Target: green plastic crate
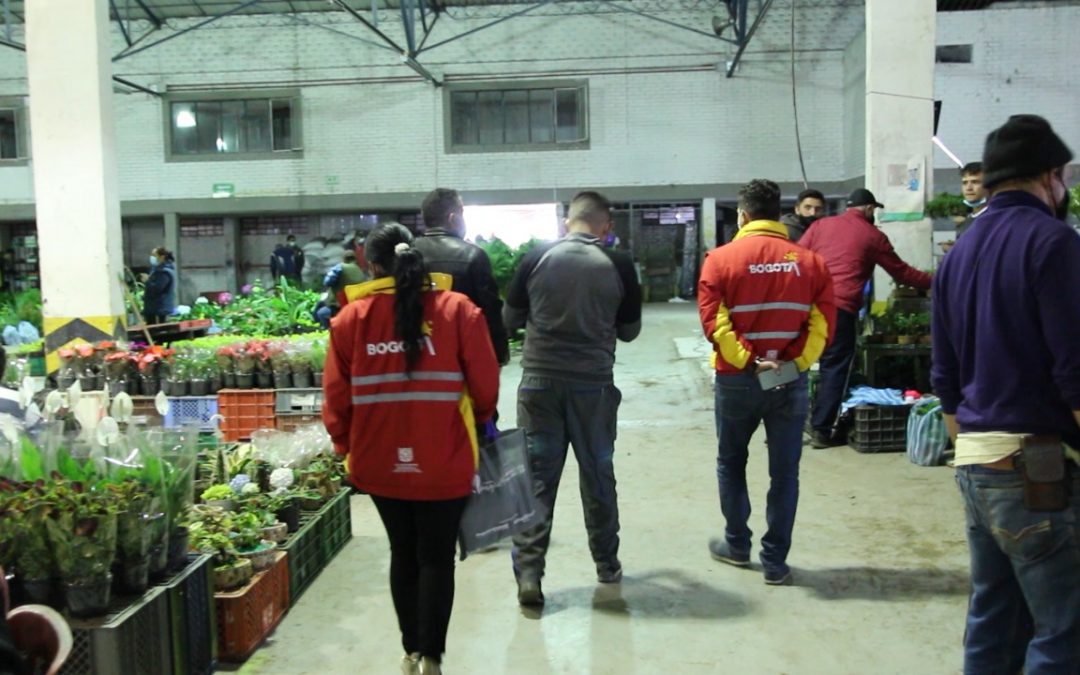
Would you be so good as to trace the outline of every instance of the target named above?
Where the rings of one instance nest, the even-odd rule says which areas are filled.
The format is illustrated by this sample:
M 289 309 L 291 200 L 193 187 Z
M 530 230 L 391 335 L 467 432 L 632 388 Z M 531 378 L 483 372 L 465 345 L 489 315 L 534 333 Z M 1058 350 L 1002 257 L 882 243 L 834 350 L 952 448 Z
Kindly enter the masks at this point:
M 289 536 L 282 548 L 287 554 L 290 584 L 289 588 L 290 606 L 294 605 L 303 593 L 311 584 L 325 566 L 325 562 L 319 540 L 319 515 L 304 515 L 301 520 L 300 528 Z
M 319 535 L 318 540 L 322 551 L 323 565 L 328 564 L 333 558 L 348 542 L 352 538 L 351 515 L 351 489 L 345 488 L 325 504 L 319 512 Z
M 177 574 L 162 583 L 167 596 L 171 627 L 173 675 L 208 675 L 214 672 L 216 663 L 216 641 L 217 635 L 212 572 L 212 555 L 190 555 L 188 565 Z

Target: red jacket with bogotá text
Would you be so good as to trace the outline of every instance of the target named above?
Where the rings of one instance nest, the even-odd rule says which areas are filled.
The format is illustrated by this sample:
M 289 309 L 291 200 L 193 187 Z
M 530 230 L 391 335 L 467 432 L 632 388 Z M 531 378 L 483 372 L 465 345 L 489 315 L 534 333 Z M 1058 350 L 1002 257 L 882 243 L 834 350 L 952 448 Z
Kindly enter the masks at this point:
M 421 355 L 412 372 L 407 372 L 402 344 L 395 331 L 394 279 L 383 278 L 348 288 L 350 302 L 332 322 L 330 346 L 324 371 L 323 419 L 338 454 L 345 456 L 351 481 L 359 489 L 373 495 L 404 500 L 448 500 L 469 495 L 477 467 L 478 449 L 475 423 L 492 419 L 497 401 L 500 373 L 483 314 L 465 295 L 449 291 L 449 277 L 433 275 L 438 287 L 423 293 L 425 328 Z
M 758 220 L 744 225 L 732 242 L 710 252 L 703 265 L 698 290 L 699 311 L 705 334 L 714 346 L 714 364 L 719 374 L 743 373 L 754 358 L 795 362 L 800 371 L 808 370 L 818 359 L 832 338 L 836 312 L 830 275 L 821 257 L 789 241 L 786 226 L 776 221 Z
M 910 266 L 898 256 L 886 235 L 866 219 L 857 208 L 849 208 L 845 213 L 816 220 L 799 241 L 800 245 L 823 257 L 832 276 L 837 304 L 840 309 L 857 315 L 863 302 L 864 288 L 876 265 L 880 265 L 898 283 L 920 289 L 930 289 L 933 276 Z

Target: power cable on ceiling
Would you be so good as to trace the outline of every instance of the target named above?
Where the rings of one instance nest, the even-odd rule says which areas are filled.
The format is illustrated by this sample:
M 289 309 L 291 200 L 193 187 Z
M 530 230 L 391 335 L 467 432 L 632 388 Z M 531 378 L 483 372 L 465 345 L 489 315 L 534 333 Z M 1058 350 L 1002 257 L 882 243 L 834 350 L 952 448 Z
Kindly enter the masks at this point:
M 800 167 L 804 189 L 808 188 L 808 183 L 801 141 L 797 103 L 795 61 L 795 20 L 796 0 L 791 1 L 790 50 L 791 92 L 793 110 L 795 137 Z

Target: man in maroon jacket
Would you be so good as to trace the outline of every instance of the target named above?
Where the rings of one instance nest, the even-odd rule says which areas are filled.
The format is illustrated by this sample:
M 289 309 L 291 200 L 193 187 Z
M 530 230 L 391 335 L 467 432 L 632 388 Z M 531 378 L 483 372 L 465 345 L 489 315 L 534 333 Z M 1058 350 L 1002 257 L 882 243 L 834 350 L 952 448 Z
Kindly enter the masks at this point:
M 896 253 L 886 235 L 874 226 L 874 210 L 883 207 L 869 190 L 861 188 L 853 191 L 847 201 L 847 210 L 842 214 L 817 220 L 799 241 L 800 245 L 822 256 L 832 276 L 837 308 L 835 337 L 820 359 L 820 378 L 812 414 L 812 447 L 821 449 L 839 444 L 832 436 L 832 428 L 845 392 L 848 372 L 855 352 L 858 313 L 863 301 L 863 291 L 876 266 L 880 265 L 900 284 L 920 289 L 930 289 L 933 277 L 908 265 Z

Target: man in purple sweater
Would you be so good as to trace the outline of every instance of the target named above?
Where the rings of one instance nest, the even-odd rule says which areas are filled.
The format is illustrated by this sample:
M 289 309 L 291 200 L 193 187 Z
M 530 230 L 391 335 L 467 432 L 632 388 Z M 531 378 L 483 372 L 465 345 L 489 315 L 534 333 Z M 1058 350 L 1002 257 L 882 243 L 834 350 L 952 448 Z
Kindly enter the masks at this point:
M 1042 117 L 1018 114 L 987 136 L 983 160 L 984 184 L 991 194 L 989 205 L 945 258 L 933 282 L 933 383 L 956 447 L 957 481 L 965 503 L 972 583 L 965 638 L 965 673 L 1080 673 L 1080 458 L 1075 449 L 1080 448 L 1080 236 L 1064 223 L 1069 198 L 1062 171 L 1073 155 Z M 1038 482 L 1043 490 L 1024 489 Z

